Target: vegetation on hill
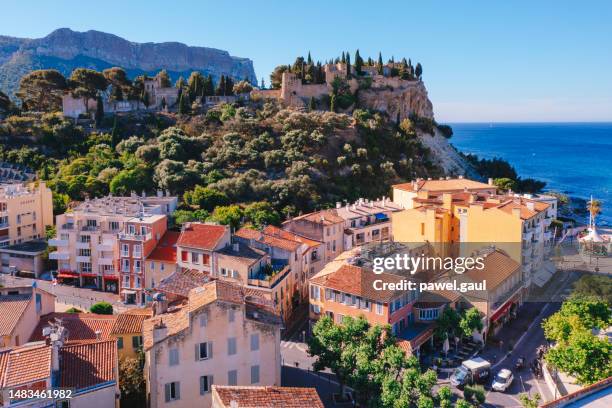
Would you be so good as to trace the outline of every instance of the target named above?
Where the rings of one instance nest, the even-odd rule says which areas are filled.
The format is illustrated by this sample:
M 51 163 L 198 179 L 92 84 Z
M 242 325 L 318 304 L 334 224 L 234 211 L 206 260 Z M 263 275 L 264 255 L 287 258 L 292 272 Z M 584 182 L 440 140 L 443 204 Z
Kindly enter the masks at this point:
M 140 112 L 101 118 L 99 124 L 79 125 L 57 113 L 23 113 L 8 117 L 0 123 L 0 159 L 29 166 L 53 189 L 56 212 L 64 211 L 71 201 L 113 194 L 118 195 L 165 190 L 184 198 L 182 206 L 176 217 L 177 221 L 212 219 L 235 226 L 244 221 L 259 225 L 280 222 L 284 217 L 335 205 L 338 201 L 380 197 L 388 194 L 391 183 L 416 177 L 439 177 L 443 172 L 432 164 L 428 151 L 419 143 L 414 125 L 399 127 L 383 114 L 356 109 L 352 116 L 322 111 L 301 112 L 285 109 L 275 103 L 251 102 L 219 105 L 205 111 L 195 111 L 190 114 L 159 114 Z M 114 69 L 92 79 L 92 73 L 73 74 L 68 81 L 73 91 L 90 98 L 103 81 L 114 83 L 122 94 L 136 93 L 133 82 L 126 81 L 122 72 Z M 196 76 L 180 86 L 184 96 L 194 91 L 195 96 L 210 86 L 205 79 Z M 53 92 L 48 92 L 44 98 L 32 89 L 27 106 L 33 106 L 41 98 L 46 110 L 54 110 Z M 244 83 L 232 84 L 232 89 L 247 87 Z
M 501 158 L 486 159 L 482 158 L 479 159 L 476 155 L 470 154 L 463 154 L 463 156 L 475 169 L 483 178 L 493 178 L 496 186 L 505 191 L 511 190 L 515 192 L 524 193 L 539 193 L 545 188 L 546 182 L 530 178 L 523 178 L 519 177 L 514 167 L 507 161 Z

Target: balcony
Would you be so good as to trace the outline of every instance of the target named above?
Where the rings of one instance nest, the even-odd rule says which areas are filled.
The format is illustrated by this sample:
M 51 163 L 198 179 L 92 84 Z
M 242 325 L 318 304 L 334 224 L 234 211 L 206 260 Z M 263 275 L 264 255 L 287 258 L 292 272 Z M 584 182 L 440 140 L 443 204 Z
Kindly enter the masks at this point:
M 548 227 L 552 224 L 553 218 L 551 217 L 545 217 L 543 221 L 543 225 L 546 227 Z
M 108 269 L 106 270 L 100 270 L 100 273 L 104 275 L 103 276 L 107 277 L 112 276 L 116 277 L 117 276 L 117 272 L 113 269 Z
M 91 263 L 91 256 L 76 256 L 76 262 L 81 263 Z
M 74 230 L 74 223 L 64 223 L 66 224 L 62 224 L 59 228 L 61 230 L 67 231 L 71 231 Z
M 60 247 L 67 247 L 69 243 L 69 241 L 67 240 L 55 238 L 48 240 L 48 242 L 49 246 Z
M 114 243 L 109 241 L 105 241 L 95 247 L 97 248 L 97 250 L 101 252 L 108 252 L 113 251 Z
M 138 259 L 142 258 L 142 252 L 140 251 L 133 251 L 132 257 L 136 259 Z
M 522 237 L 523 237 L 523 241 L 531 241 L 533 237 L 533 230 L 528 230 L 525 232 L 524 230 Z
M 152 237 L 151 233 L 142 234 L 130 233 L 120 233 L 119 235 L 119 239 L 122 240 L 144 241 L 149 241 Z
M 9 223 L 7 222 L 3 222 L 1 223 L 0 224 L 0 228 L 7 228 L 9 227 Z
M 129 258 L 130 256 L 129 251 L 121 251 L 120 253 L 120 257 L 125 258 Z
M 287 276 L 290 274 L 291 270 L 290 266 L 288 265 L 280 269 L 275 269 L 270 266 L 261 271 L 256 275 L 248 279 L 248 285 L 253 286 L 264 288 L 273 288 Z
M 78 241 L 80 242 L 76 242 L 75 247 L 78 249 L 90 249 L 91 246 L 90 242 L 82 242 Z
M 49 253 L 49 259 L 54 260 L 69 260 L 70 258 L 70 253 L 66 252 L 62 252 L 54 251 Z

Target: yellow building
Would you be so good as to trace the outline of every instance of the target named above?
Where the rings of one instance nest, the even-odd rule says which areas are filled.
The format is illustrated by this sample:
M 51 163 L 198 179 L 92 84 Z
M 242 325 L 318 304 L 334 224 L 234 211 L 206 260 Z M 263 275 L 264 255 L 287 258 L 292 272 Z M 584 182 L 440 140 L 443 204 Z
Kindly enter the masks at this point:
M 53 224 L 53 215 L 52 192 L 42 181 L 28 184 L 8 184 L 0 185 L 0 248 L 45 237 L 45 227 Z
M 152 310 L 147 307 L 142 309 L 132 309 L 118 315 L 111 332 L 111 337 L 117 340 L 118 358 L 136 358 L 138 350 L 142 348 L 143 342 L 143 322 L 152 317 Z

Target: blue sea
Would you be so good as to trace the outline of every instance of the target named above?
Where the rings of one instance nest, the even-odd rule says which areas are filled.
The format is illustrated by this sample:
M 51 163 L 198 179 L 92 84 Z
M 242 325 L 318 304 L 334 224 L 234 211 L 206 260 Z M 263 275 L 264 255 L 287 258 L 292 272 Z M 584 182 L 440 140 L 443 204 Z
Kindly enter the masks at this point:
M 458 123 L 451 124 L 454 134 L 449 141 L 462 152 L 475 154 L 483 158 L 500 157 L 510 162 L 521 177 L 538 179 L 547 182 L 546 189 L 563 192 L 573 197 L 589 199 L 591 195 L 602 202 L 602 212 L 598 224 L 612 225 L 612 123 Z

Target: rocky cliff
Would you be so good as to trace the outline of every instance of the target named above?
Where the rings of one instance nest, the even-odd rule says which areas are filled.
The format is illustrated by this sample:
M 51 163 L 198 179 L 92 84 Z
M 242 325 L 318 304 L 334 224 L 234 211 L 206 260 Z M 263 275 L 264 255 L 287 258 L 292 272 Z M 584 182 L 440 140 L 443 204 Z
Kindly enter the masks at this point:
M 253 83 L 257 81 L 251 59 L 230 56 L 227 51 L 203 47 L 191 47 L 178 42 L 156 43 L 134 43 L 114 35 L 97 31 L 77 32 L 62 27 L 41 39 L 25 39 L 0 36 L 0 90 L 11 95 L 14 92 L 22 75 L 34 69 L 49 68 L 57 69 L 65 75 L 69 75 L 74 68 L 83 67 L 99 70 L 114 66 L 119 66 L 125 69 L 131 77 L 145 73 L 153 74 L 162 69 L 166 69 L 173 80 L 182 75 L 186 77 L 193 71 L 200 71 L 206 75 L 211 74 L 217 81 L 221 75 L 229 75 L 236 79 L 247 79 Z
M 408 117 L 412 114 L 431 119 L 433 119 L 433 106 L 428 97 L 427 91 L 422 81 L 403 81 L 393 78 L 386 78 L 374 83 L 371 88 L 362 89 L 358 92 L 359 104 L 368 108 L 386 112 L 393 121 L 399 116 L 400 120 Z

